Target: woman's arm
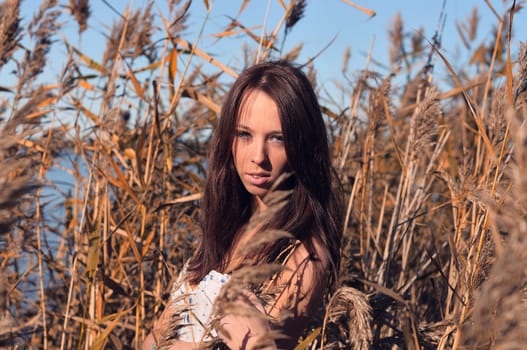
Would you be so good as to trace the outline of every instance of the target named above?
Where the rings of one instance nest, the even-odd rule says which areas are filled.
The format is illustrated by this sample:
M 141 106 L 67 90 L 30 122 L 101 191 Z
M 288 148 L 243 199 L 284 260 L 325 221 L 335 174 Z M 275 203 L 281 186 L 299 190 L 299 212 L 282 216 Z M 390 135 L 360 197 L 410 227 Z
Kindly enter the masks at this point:
M 232 350 L 244 350 L 253 349 L 258 345 L 260 350 L 276 350 L 277 348 L 272 339 L 268 339 L 266 347 L 259 347 L 262 343 L 260 340 L 271 332 L 271 328 L 269 323 L 265 317 L 265 310 L 257 298 L 252 292 L 247 291 L 235 303 L 238 310 L 243 310 L 247 311 L 243 315 L 239 312 L 232 312 L 221 318 L 218 333 L 223 342 Z M 143 344 L 142 350 L 149 350 L 156 349 L 156 338 L 159 342 L 162 333 L 169 321 L 169 312 L 167 307 L 156 322 L 150 334 L 146 338 Z M 192 350 L 198 348 L 197 344 L 175 340 L 173 340 L 168 350 Z M 254 313 L 252 317 L 246 315 Z
M 261 349 L 273 350 L 278 348 L 277 344 L 282 348 L 290 349 L 294 347 L 299 337 L 306 327 L 309 320 L 319 306 L 326 290 L 329 273 L 329 261 L 323 250 L 317 254 L 321 257 L 313 260 L 304 245 L 300 245 L 285 264 L 285 269 L 269 287 L 270 289 L 275 288 L 279 290 L 275 298 L 264 307 L 252 292 L 246 291 L 244 295 L 238 299 L 234 305 L 235 311 L 226 313 L 220 320 L 220 326 L 218 332 L 223 341 L 233 350 L 253 349 L 257 344 L 263 344 L 267 346 Z M 273 330 L 281 332 L 281 339 L 273 340 L 272 334 Z M 269 323 L 268 318 L 281 321 L 279 326 Z M 259 340 L 265 340 L 264 344 Z M 241 311 L 245 308 L 245 312 Z
M 313 258 L 303 244 L 297 247 L 292 256 L 286 261 L 285 268 L 269 288 L 276 288 L 280 291 L 274 299 L 266 305 L 266 311 L 272 317 L 281 321 L 279 329 L 286 339 L 277 341 L 280 347 L 293 348 L 302 334 L 315 313 L 320 306 L 324 296 L 331 271 L 329 257 L 325 249 L 315 243 L 316 258 Z
M 237 309 L 236 311 L 228 313 L 220 319 L 219 326 L 217 330 L 220 337 L 227 346 L 233 350 L 242 350 L 258 348 L 264 350 L 276 350 L 277 348 L 273 338 L 270 335 L 272 331 L 264 308 L 256 296 L 256 295 L 246 289 L 241 297 L 231 306 Z
M 218 334 L 225 344 L 232 350 L 244 350 L 253 349 L 257 344 L 261 350 L 277 350 L 277 342 L 281 348 L 293 348 L 306 326 L 309 320 L 319 306 L 325 292 L 329 273 L 329 260 L 321 249 L 316 260 L 312 259 L 306 248 L 301 244 L 286 262 L 285 268 L 271 284 L 269 288 L 276 287 L 279 291 L 274 299 L 264 307 L 252 292 L 246 291 L 243 296 L 237 299 L 230 312 L 226 313 L 219 321 Z M 150 350 L 155 338 L 159 336 L 170 318 L 166 308 L 145 341 L 142 350 Z M 176 341 L 170 349 L 192 350 L 196 344 Z M 286 341 L 282 340 L 274 341 L 272 335 L 273 329 L 277 330 L 283 335 L 288 337 Z M 270 318 L 282 321 L 278 328 L 267 320 Z M 283 319 L 284 311 L 288 312 L 287 317 Z M 239 312 L 245 308 L 245 312 Z M 266 347 L 260 347 L 263 343 Z

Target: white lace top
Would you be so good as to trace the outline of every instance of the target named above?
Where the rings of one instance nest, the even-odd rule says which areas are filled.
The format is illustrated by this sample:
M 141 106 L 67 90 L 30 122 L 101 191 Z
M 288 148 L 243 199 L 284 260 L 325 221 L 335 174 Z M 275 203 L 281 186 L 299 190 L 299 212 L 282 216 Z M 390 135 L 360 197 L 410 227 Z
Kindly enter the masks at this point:
M 183 269 L 171 292 L 171 302 L 175 310 L 180 309 L 185 309 L 178 314 L 178 327 L 177 335 L 180 340 L 188 342 L 199 342 L 205 340 L 210 340 L 209 335 L 214 337 L 218 334 L 213 330 L 209 333 L 205 332 L 209 327 L 213 305 L 215 300 L 219 293 L 221 288 L 229 279 L 230 275 L 220 273 L 214 270 L 210 271 L 200 282 L 196 288 L 192 290 L 186 281 L 181 281 L 186 269 Z

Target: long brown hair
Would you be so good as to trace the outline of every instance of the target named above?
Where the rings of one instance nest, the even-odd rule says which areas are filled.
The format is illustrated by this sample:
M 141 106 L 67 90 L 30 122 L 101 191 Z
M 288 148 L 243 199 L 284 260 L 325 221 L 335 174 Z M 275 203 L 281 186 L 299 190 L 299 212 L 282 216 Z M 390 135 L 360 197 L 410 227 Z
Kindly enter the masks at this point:
M 342 230 L 342 213 L 333 186 L 334 180 L 325 125 L 315 93 L 310 82 L 301 69 L 288 62 L 278 61 L 258 64 L 246 69 L 233 84 L 224 101 L 218 125 L 212 136 L 209 148 L 208 172 L 202 202 L 201 221 L 202 233 L 196 251 L 188 265 L 188 277 L 191 283 L 197 283 L 210 271 L 214 269 L 221 271 L 225 269 L 230 252 L 241 228 L 248 223 L 251 216 L 251 196 L 243 186 L 234 166 L 232 147 L 237 120 L 245 96 L 251 91 L 260 90 L 272 98 L 278 107 L 288 162 L 293 174 L 289 186 L 292 191 L 284 208 L 276 213 L 262 229 L 280 229 L 290 233 L 304 244 L 312 256 L 316 256 L 314 245 L 315 238 L 328 250 L 333 270 L 337 271 L 340 258 L 340 245 Z M 259 256 L 259 261 L 272 263 L 289 242 L 281 239 L 263 248 Z

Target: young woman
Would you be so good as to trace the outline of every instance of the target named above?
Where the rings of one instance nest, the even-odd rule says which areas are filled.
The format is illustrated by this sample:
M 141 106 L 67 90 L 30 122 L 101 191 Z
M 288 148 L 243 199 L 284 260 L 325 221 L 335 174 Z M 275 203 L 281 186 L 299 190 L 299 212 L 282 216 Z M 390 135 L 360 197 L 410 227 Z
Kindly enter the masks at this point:
M 166 329 L 172 329 L 177 339 L 173 340 L 171 349 L 190 349 L 201 346 L 200 341 L 216 338 L 232 349 L 251 349 L 263 339 L 267 349 L 293 348 L 328 291 L 333 286 L 338 269 L 341 234 L 341 206 L 333 189 L 334 181 L 325 126 L 313 88 L 304 73 L 292 64 L 282 61 L 257 64 L 244 71 L 234 83 L 226 97 L 217 126 L 210 143 L 208 171 L 202 202 L 201 226 L 202 232 L 196 251 L 183 270 L 174 288 L 170 303 L 145 342 L 144 349 L 153 349 L 166 339 Z M 256 287 L 243 289 L 241 295 L 233 300 L 235 306 L 249 308 L 254 313 L 240 313 L 229 307 L 215 315 L 216 322 L 212 322 L 214 301 L 218 293 L 230 288 L 229 282 L 238 272 L 268 264 L 279 264 L 284 268 Z M 268 203 L 275 193 L 284 193 L 285 199 L 278 208 Z M 264 237 L 278 231 L 290 233 L 267 241 Z M 264 241 L 257 248 L 247 251 L 243 247 L 256 241 Z M 277 339 L 263 337 L 271 331 L 279 332 L 283 335 Z

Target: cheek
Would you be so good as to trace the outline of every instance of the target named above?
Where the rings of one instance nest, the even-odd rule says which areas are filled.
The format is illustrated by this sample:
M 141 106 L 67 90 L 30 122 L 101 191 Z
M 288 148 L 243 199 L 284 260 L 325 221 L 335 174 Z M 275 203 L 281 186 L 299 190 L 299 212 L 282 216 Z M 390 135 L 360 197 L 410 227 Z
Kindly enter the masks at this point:
M 232 156 L 234 163 L 236 169 L 239 170 L 239 169 L 242 165 L 246 157 L 246 151 L 242 144 L 238 142 L 234 141 L 236 142 L 233 142 L 232 151 Z
M 285 151 L 285 150 L 281 151 L 275 156 L 275 165 L 278 169 L 280 172 L 289 171 L 290 168 Z
M 238 146 L 237 148 L 236 144 L 233 144 L 232 149 L 232 159 L 234 163 L 235 168 L 238 169 L 239 163 L 238 157 L 239 155 Z

